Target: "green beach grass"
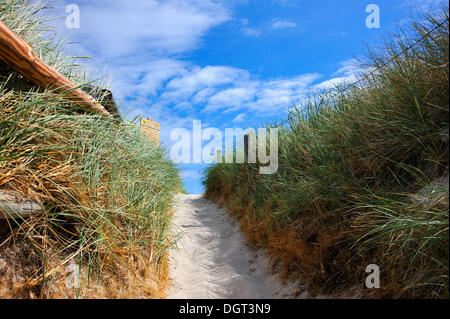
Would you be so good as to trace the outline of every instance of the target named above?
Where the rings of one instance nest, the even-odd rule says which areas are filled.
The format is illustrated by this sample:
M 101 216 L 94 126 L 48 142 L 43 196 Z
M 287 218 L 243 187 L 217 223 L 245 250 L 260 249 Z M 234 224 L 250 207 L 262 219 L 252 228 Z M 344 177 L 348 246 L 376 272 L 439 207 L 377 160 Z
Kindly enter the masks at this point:
M 154 298 L 163 297 L 167 278 L 167 251 L 174 243 L 170 230 L 173 193 L 181 191 L 181 181 L 177 169 L 168 158 L 164 149 L 159 148 L 140 134 L 137 124 L 81 111 L 76 106 L 50 91 L 36 88 L 11 70 L 6 69 L 0 77 L 0 190 L 11 191 L 32 198 L 43 205 L 45 212 L 25 220 L 10 220 L 10 229 L 0 247 L 5 257 L 9 255 L 4 251 L 25 249 L 30 258 L 18 261 L 28 265 L 14 269 L 23 280 L 2 277 L 0 296 L 5 297 L 39 297 L 56 298 L 75 297 L 137 297 Z M 90 82 L 78 59 L 64 55 L 64 42 L 52 37 L 42 12 L 47 9 L 38 2 L 23 0 L 7 0 L 0 3 L 0 19 L 29 44 L 41 59 L 80 86 Z M 67 283 L 67 265 L 76 265 L 81 268 L 81 283 L 79 288 L 73 290 Z M 23 246 L 17 242 L 27 242 Z
M 309 291 L 315 294 L 331 294 L 355 286 L 363 289 L 362 297 L 415 298 L 448 298 L 449 199 L 448 188 L 448 124 L 449 96 L 448 7 L 444 5 L 441 11 L 433 15 L 421 14 L 408 27 L 386 39 L 384 49 L 368 50 L 362 62 L 358 85 L 345 84 L 335 90 L 315 96 L 306 104 L 290 109 L 287 122 L 281 124 L 279 134 L 279 167 L 277 173 L 270 175 L 258 174 L 258 164 L 216 164 L 207 168 L 205 175 L 206 196 L 227 207 L 230 214 L 238 218 L 249 242 L 256 248 L 263 247 L 272 258 L 275 268 L 286 278 L 302 278 L 307 280 Z M 364 284 L 367 274 L 365 270 L 368 264 L 377 264 L 380 268 L 381 289 L 367 289 Z

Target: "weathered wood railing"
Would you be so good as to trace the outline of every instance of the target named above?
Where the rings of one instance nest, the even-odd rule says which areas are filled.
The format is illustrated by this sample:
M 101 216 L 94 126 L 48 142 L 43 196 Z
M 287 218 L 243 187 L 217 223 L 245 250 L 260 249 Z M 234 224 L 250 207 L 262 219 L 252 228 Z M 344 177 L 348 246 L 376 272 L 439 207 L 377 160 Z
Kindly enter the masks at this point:
M 12 31 L 0 20 L 0 59 L 14 70 L 19 73 L 24 77 L 40 87 L 53 89 L 55 93 L 62 93 L 65 98 L 74 102 L 82 108 L 109 116 L 112 116 L 102 105 L 96 102 L 94 98 L 79 88 L 73 83 L 44 62 L 40 58 L 36 56 L 32 49 L 24 40 L 19 37 Z

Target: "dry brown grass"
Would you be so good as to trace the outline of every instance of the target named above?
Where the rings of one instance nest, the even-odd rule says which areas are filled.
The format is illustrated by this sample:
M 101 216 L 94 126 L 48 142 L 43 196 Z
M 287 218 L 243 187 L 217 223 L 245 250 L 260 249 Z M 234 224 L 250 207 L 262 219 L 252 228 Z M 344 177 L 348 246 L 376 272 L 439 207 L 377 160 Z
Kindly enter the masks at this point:
M 85 129 L 105 136 L 112 132 L 97 130 L 103 119 L 94 120 L 91 127 L 89 115 L 70 115 L 62 108 L 59 113 L 43 108 L 28 109 L 26 114 L 18 111 L 30 102 L 21 95 L 9 90 L 0 101 L 4 123 L 14 119 L 16 132 L 21 132 L 22 136 L 10 134 L 8 147 L 2 147 L 2 154 L 8 160 L 0 162 L 0 189 L 31 197 L 45 208 L 45 212 L 25 220 L 3 220 L 0 251 L 0 298 L 163 298 L 168 284 L 168 272 L 167 249 L 174 243 L 163 226 L 171 219 L 169 192 L 177 189 L 180 184 L 157 180 L 143 170 L 145 164 L 135 170 L 128 163 L 111 165 L 117 156 L 108 150 L 94 156 L 103 158 L 105 165 L 87 173 L 82 170 L 91 169 L 90 163 L 79 160 L 86 156 L 86 147 L 81 149 L 75 145 L 80 126 L 87 125 Z M 68 264 L 81 264 L 83 283 L 79 290 L 69 289 L 65 286 Z M 119 176 L 126 176 L 125 169 L 132 174 L 144 174 L 136 187 L 126 184 L 123 189 L 111 186 Z M 55 97 L 48 96 L 44 99 L 51 105 L 66 106 L 65 102 Z M 137 204 L 130 205 L 130 196 L 127 191 L 141 192 L 137 199 Z M 139 228 L 138 223 L 156 223 L 153 227 Z M 122 130 L 120 123 L 109 123 L 109 128 Z M 93 182 L 86 182 L 92 175 L 99 177 Z M 155 152 L 154 148 L 145 142 L 150 152 Z M 165 164 L 160 169 L 173 169 Z M 131 229 L 134 236 L 126 236 Z M 158 155 L 155 161 L 164 160 Z M 126 157 L 135 156 L 131 151 Z M 156 207 L 150 211 L 149 206 Z M 143 206 L 138 208 L 140 202 Z
M 158 299 L 165 298 L 165 293 L 169 285 L 168 276 L 168 259 L 165 255 L 157 265 L 151 261 L 151 257 L 148 252 L 143 251 L 124 252 L 119 260 L 104 260 L 105 265 L 100 275 L 88 276 L 89 269 L 85 265 L 81 267 L 80 276 L 80 287 L 75 289 L 65 283 L 71 282 L 70 271 L 66 270 L 68 265 L 75 265 L 73 258 L 62 262 L 57 254 L 52 253 L 54 247 L 50 246 L 47 255 L 48 259 L 46 263 L 47 267 L 45 279 L 43 281 L 41 257 L 33 250 L 26 238 L 16 238 L 15 243 L 10 242 L 7 246 L 3 246 L 0 251 L 0 299 L 19 298 L 35 299 L 39 298 L 52 299 L 72 299 L 77 298 L 100 299 L 133 299 L 137 298 L 152 299 Z

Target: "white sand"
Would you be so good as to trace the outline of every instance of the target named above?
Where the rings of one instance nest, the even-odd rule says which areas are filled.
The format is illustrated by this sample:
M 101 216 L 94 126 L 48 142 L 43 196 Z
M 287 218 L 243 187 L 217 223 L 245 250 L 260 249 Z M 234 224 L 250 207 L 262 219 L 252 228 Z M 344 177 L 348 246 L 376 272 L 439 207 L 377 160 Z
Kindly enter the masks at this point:
M 174 285 L 167 298 L 240 298 L 294 298 L 294 290 L 299 286 L 296 284 L 282 285 L 276 275 L 271 274 L 269 268 L 270 263 L 261 252 L 255 254 L 244 242 L 244 237 L 240 232 L 237 223 L 231 220 L 223 209 L 219 209 L 214 203 L 205 199 L 200 195 L 176 195 L 176 203 L 174 221 L 181 238 L 178 243 L 178 249 L 171 252 L 171 275 Z

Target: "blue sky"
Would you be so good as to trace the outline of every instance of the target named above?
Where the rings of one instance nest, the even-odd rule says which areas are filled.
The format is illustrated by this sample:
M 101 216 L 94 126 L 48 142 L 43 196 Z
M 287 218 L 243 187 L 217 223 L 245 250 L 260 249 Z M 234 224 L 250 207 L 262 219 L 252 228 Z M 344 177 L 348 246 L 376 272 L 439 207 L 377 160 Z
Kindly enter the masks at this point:
M 353 81 L 359 68 L 354 62 L 367 45 L 373 46 L 380 45 L 382 37 L 395 30 L 397 24 L 404 24 L 411 15 L 411 9 L 438 5 L 440 0 L 346 0 L 297 0 L 133 0 L 94 0 L 64 0 L 56 4 L 59 15 L 64 16 L 65 4 L 77 4 L 80 9 L 80 29 L 66 29 L 63 18 L 57 21 L 57 28 L 67 36 L 69 41 L 80 42 L 69 47 L 70 54 L 94 57 L 89 63 L 89 70 L 104 68 L 109 76 L 110 88 L 118 101 L 121 111 L 129 118 L 139 115 L 151 118 L 161 124 L 161 141 L 170 149 L 170 131 L 179 126 L 192 130 L 192 120 L 201 120 L 204 127 L 216 127 L 222 130 L 227 127 L 258 127 L 259 123 L 286 118 L 285 108 L 303 102 L 313 91 L 330 87 L 342 81 Z M 206 164 L 180 164 L 185 188 L 190 193 L 202 193 L 199 170 Z M 367 29 L 365 7 L 373 2 L 380 7 L 380 28 Z

